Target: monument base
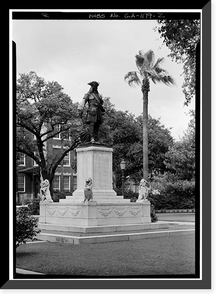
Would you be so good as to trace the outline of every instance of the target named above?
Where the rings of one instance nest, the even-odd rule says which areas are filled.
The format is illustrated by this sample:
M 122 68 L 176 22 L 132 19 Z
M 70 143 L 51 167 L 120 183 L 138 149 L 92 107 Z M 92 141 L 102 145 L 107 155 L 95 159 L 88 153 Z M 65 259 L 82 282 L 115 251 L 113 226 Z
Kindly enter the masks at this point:
M 129 199 L 123 199 L 123 196 L 117 196 L 115 191 L 113 190 L 95 190 L 94 188 L 93 193 L 93 197 L 92 201 L 94 201 L 98 203 L 104 203 L 123 202 L 129 202 Z M 60 202 L 64 204 L 67 203 L 79 203 L 83 202 L 84 198 L 84 189 L 78 189 L 74 191 L 72 196 L 66 196 L 66 199 L 60 199 Z
M 72 203 L 40 203 L 40 208 L 39 227 L 41 230 L 41 224 L 44 223 L 61 225 L 84 226 L 92 226 L 115 225 L 134 224 L 138 224 L 151 223 L 150 212 L 150 201 L 135 203 L 128 202 L 110 203 L 98 203 L 94 201 L 90 202 Z
M 117 228 L 125 226 L 132 231 L 141 228 L 140 226 L 151 226 L 150 207 L 150 202 L 148 201 L 131 203 L 129 199 L 125 199 L 121 196 L 117 196 L 113 189 L 112 170 L 112 155 L 113 149 L 103 145 L 93 144 L 89 144 L 77 148 L 77 190 L 70 196 L 65 199 L 61 199 L 59 203 L 40 203 L 39 229 L 44 231 L 63 232 L 63 237 L 74 233 L 85 233 L 89 230 L 93 230 L 102 234 L 108 230 L 115 232 Z M 89 177 L 92 179 L 92 190 L 93 196 L 92 200 L 84 202 L 84 189 L 86 181 Z M 51 241 L 58 241 L 52 238 L 58 235 L 55 233 L 46 232 L 39 235 L 39 239 L 47 239 L 50 235 Z
M 38 227 L 42 231 L 38 235 L 38 239 L 53 242 L 58 242 L 75 244 L 86 243 L 99 243 L 119 241 L 126 241 L 136 239 L 150 238 L 157 234 L 155 230 L 161 229 L 170 227 L 165 223 L 151 223 L 150 212 L 150 201 L 135 203 L 120 203 L 98 203 L 93 201 L 91 202 L 62 204 L 64 203 L 40 203 L 40 214 Z M 157 233 L 160 237 L 161 232 Z

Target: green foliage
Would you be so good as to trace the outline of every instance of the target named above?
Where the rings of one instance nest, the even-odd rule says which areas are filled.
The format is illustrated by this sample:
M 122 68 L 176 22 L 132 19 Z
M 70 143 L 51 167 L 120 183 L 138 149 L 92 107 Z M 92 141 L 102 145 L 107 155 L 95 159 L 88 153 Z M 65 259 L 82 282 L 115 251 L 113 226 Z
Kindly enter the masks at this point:
M 150 81 L 152 80 L 153 83 L 163 83 L 167 85 L 171 85 L 175 84 L 174 80 L 171 75 L 169 75 L 167 71 L 163 69 L 161 65 L 164 59 L 159 57 L 155 62 L 155 57 L 154 53 L 151 49 L 146 52 L 141 51 L 135 56 L 136 60 L 136 65 L 139 71 L 131 71 L 126 74 L 124 78 L 130 86 L 140 85 L 141 87 L 143 103 L 143 163 L 143 178 L 148 180 L 149 174 L 148 149 L 148 94 L 150 90 Z
M 148 123 L 148 132 L 149 142 L 148 149 L 149 165 L 148 163 L 149 168 L 149 172 L 150 176 L 154 174 L 159 172 L 163 173 L 166 169 L 166 165 L 164 163 L 165 158 L 165 154 L 173 144 L 173 139 L 169 130 L 165 126 L 161 124 L 160 120 L 153 118 L 149 114 Z M 142 116 L 136 117 L 136 119 L 140 127 L 140 140 L 129 147 L 126 155 L 127 163 L 128 175 L 137 182 L 142 178 L 143 157 L 142 134 Z
M 36 236 L 40 231 L 37 227 L 37 219 L 31 216 L 29 208 L 25 207 L 20 207 L 22 208 L 17 208 L 16 213 L 16 235 L 15 233 L 16 239 L 16 246 L 17 248 L 20 244 L 28 242 L 26 241 L 28 240 L 34 240 Z
M 166 156 L 165 164 L 168 170 L 169 170 L 174 174 L 175 174 L 176 178 L 186 180 L 190 180 L 194 177 L 195 173 L 195 148 L 191 147 L 190 146 L 189 148 L 190 144 L 184 141 L 182 142 L 178 142 L 166 153 L 165 158 Z
M 149 114 L 148 123 L 148 135 L 149 143 L 148 147 L 149 167 L 149 173 L 151 174 L 160 172 L 163 173 L 166 169 L 166 167 L 164 163 L 165 158 L 165 154 L 173 144 L 173 139 L 169 130 L 169 129 L 165 128 L 165 126 L 161 124 L 160 119 L 158 119 L 152 118 Z M 138 120 L 141 124 L 142 120 L 142 116 L 138 116 Z
M 53 201 L 55 202 L 59 202 L 60 199 L 66 199 L 66 194 L 58 190 L 53 190 Z
M 160 176 L 156 176 L 151 185 L 153 190 L 156 189 L 161 193 L 159 194 L 154 194 L 151 192 L 149 196 L 149 200 L 154 204 L 156 210 L 163 209 L 190 209 L 195 208 L 195 180 L 177 180 L 173 181 L 171 176 L 168 174 Z
M 195 115 L 194 111 L 190 111 L 191 119 L 188 125 L 188 128 L 183 138 L 178 142 L 174 143 L 174 144 L 165 155 L 165 159 L 164 163 L 168 171 L 169 171 L 174 175 L 176 179 L 185 180 L 192 180 L 195 176 L 195 151 L 196 153 L 195 144 Z
M 41 137 L 45 140 L 54 136 L 60 131 L 67 131 L 69 126 L 65 127 L 62 129 L 54 128 L 58 125 L 68 125 L 68 121 L 72 119 L 77 113 L 75 106 L 73 105 L 70 97 L 63 92 L 63 87 L 56 82 L 47 82 L 33 71 L 27 74 L 21 74 L 17 82 L 16 92 L 17 92 L 16 112 L 17 118 L 17 125 L 19 128 L 23 128 L 32 133 L 37 137 L 35 138 Z M 41 133 L 43 124 L 47 122 L 51 127 L 46 129 L 48 130 Z
M 137 182 L 139 182 L 142 177 L 143 163 L 143 138 L 142 134 L 143 130 L 143 123 L 142 116 L 136 117 L 127 111 L 123 112 L 115 109 L 114 105 L 110 102 L 109 98 L 104 98 L 104 105 L 106 112 L 104 116 L 104 122 L 101 127 L 101 133 L 104 143 L 111 145 L 113 148 L 113 170 L 115 174 L 117 187 L 121 187 L 121 178 L 120 161 L 124 158 L 126 162 L 125 176 L 131 175 L 129 177 Z M 165 158 L 165 154 L 173 143 L 173 139 L 169 130 L 165 126 L 161 124 L 160 119 L 155 119 L 149 116 L 148 123 L 149 147 L 148 149 L 150 173 L 157 171 L 162 173 L 166 168 L 164 162 Z
M 179 63 L 183 63 L 184 75 L 183 91 L 185 95 L 185 99 L 184 105 L 188 105 L 195 94 L 195 80 L 196 64 L 196 47 L 200 40 L 200 20 L 186 20 L 181 19 L 177 20 L 157 20 L 161 27 L 158 27 L 158 31 L 163 39 L 163 41 L 166 45 L 171 51 L 170 57 L 174 60 Z
M 43 179 L 47 178 L 50 182 L 50 189 L 52 186 L 52 182 L 54 175 L 56 169 L 67 153 L 76 148 L 79 142 L 79 137 L 83 127 L 77 113 L 77 103 L 73 104 L 71 98 L 63 92 L 62 86 L 55 81 L 47 82 L 33 71 L 27 74 L 21 74 L 17 81 L 16 92 L 16 148 L 17 152 L 23 153 L 32 158 L 40 167 Z M 61 151 L 57 151 L 57 154 L 50 152 L 46 152 L 45 143 L 50 139 L 54 137 L 60 133 L 61 141 Z M 71 138 L 71 142 L 67 138 L 68 133 Z M 33 135 L 35 138 L 35 142 L 33 142 Z
M 195 208 L 195 192 L 196 194 L 195 185 L 195 112 L 190 110 L 191 119 L 188 125 L 188 128 L 184 135 L 184 137 L 178 142 L 173 143 L 165 154 L 165 160 L 163 160 L 166 168 L 164 175 L 155 176 L 151 184 L 152 188 L 152 191 L 156 190 L 160 192 L 159 195 L 151 192 L 150 196 L 156 209 L 190 209 Z
M 151 80 L 154 83 L 163 83 L 167 85 L 170 85 L 175 83 L 173 78 L 168 73 L 165 69 L 162 68 L 161 64 L 163 63 L 164 59 L 165 58 L 158 58 L 156 61 L 154 52 L 151 49 L 146 52 L 141 51 L 135 56 L 136 60 L 136 65 L 139 71 L 140 72 L 134 71 L 128 72 L 125 76 L 124 78 L 128 83 L 130 86 L 137 85 L 141 85 L 143 91 L 144 87 L 143 85 L 148 83 L 143 79 Z M 148 84 L 147 89 L 149 92 L 149 86 Z
M 157 222 L 158 221 L 158 217 L 156 216 L 155 209 L 154 205 L 151 203 L 151 222 Z
M 38 197 L 39 198 L 30 199 L 27 204 L 30 211 L 29 210 L 30 215 L 39 215 L 40 207 L 40 198 Z

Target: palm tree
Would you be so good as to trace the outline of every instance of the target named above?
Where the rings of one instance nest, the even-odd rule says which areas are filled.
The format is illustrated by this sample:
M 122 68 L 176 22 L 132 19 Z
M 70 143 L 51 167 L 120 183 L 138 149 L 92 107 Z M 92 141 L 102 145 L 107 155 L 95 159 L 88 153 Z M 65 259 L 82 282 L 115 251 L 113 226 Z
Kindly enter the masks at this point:
M 156 84 L 161 82 L 167 85 L 171 85 L 175 84 L 174 79 L 169 75 L 167 71 L 160 67 L 161 64 L 164 60 L 164 58 L 158 58 L 155 63 L 155 56 L 153 51 L 151 49 L 145 53 L 143 51 L 139 51 L 139 54 L 136 55 L 136 65 L 139 71 L 131 71 L 126 74 L 124 78 L 130 86 L 139 85 L 141 86 L 141 90 L 143 95 L 143 175 L 144 179 L 148 180 L 148 93 L 150 90 L 150 79 Z

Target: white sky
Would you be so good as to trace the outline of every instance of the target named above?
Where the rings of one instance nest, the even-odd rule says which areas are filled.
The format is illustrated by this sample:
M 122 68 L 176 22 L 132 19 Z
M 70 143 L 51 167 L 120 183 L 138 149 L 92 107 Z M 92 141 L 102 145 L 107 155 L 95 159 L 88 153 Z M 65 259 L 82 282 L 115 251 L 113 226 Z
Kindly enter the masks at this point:
M 186 114 L 189 110 L 194 108 L 194 100 L 188 108 L 183 106 L 185 98 L 181 86 L 183 81 L 182 72 L 182 65 L 173 62 L 167 56 L 170 52 L 167 47 L 163 45 L 158 33 L 152 29 L 158 24 L 155 20 L 13 20 L 12 25 L 12 39 L 16 42 L 17 54 L 17 73 L 27 73 L 33 70 L 47 81 L 56 81 L 63 86 L 64 90 L 71 98 L 73 102 L 80 102 L 83 96 L 89 90 L 88 81 L 100 81 L 99 91 L 103 96 L 110 97 L 117 110 L 127 110 L 137 116 L 142 113 L 142 95 L 140 87 L 132 88 L 124 81 L 124 75 L 129 71 L 137 70 L 135 63 L 135 56 L 139 50 L 153 50 L 157 58 L 162 56 L 166 59 L 162 65 L 174 78 L 177 86 L 169 87 L 163 84 L 151 84 L 151 90 L 149 94 L 149 112 L 153 118 L 158 118 L 168 128 L 173 127 L 171 131 L 173 137 L 178 140 L 187 128 L 190 117 Z

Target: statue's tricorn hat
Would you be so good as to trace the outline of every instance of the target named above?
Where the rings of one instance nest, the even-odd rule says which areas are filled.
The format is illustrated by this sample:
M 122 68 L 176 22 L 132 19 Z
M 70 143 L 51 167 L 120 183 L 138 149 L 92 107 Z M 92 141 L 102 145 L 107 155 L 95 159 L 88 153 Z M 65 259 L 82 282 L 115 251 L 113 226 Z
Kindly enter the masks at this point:
M 90 82 L 87 84 L 93 87 L 98 87 L 99 85 L 99 83 L 95 81 L 91 81 L 93 82 Z

